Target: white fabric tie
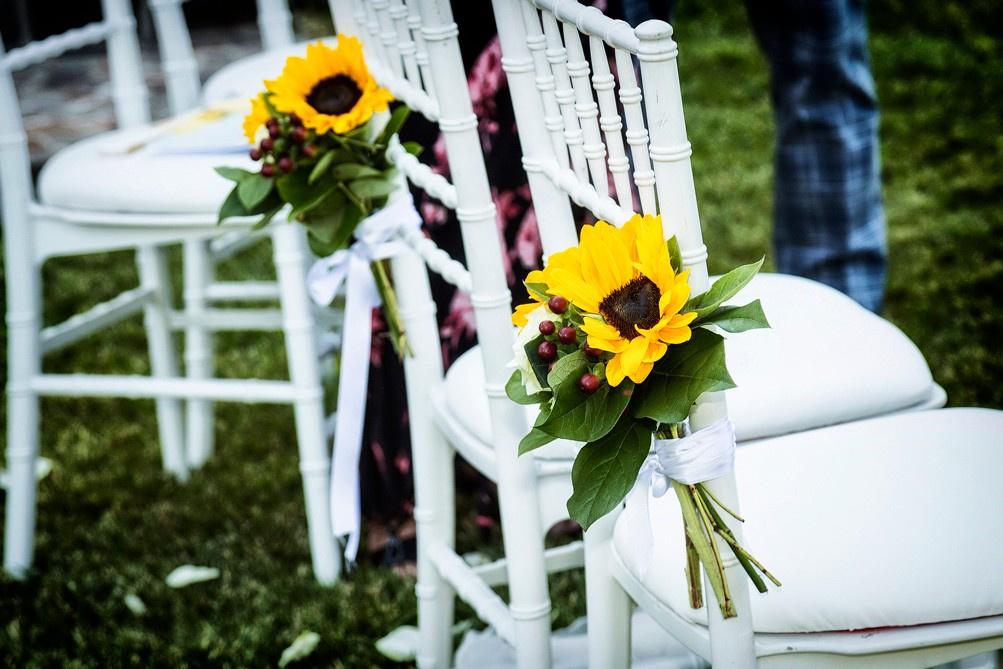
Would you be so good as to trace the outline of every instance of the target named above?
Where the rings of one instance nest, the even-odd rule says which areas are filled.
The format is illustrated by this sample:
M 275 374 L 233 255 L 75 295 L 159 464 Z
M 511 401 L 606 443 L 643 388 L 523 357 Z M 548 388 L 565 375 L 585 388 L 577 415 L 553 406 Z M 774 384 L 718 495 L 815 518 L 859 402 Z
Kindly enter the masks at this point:
M 370 269 L 371 262 L 388 258 L 403 250 L 404 244 L 398 238 L 403 229 L 420 229 L 422 220 L 407 189 L 400 189 L 383 208 L 361 221 L 354 233 L 356 240 L 351 246 L 315 262 L 307 274 L 307 285 L 311 296 L 316 303 L 325 306 L 332 302 L 344 282 L 346 289 L 346 296 L 330 487 L 330 508 L 334 536 L 349 535 L 344 554 L 349 563 L 354 562 L 358 552 L 361 524 L 361 509 L 359 475 L 359 461 L 361 453 L 368 382 L 372 326 L 371 310 L 381 304 L 380 295 Z
M 638 553 L 640 557 L 639 574 L 642 578 L 649 567 L 653 545 L 653 536 L 648 505 L 649 494 L 659 498 L 669 491 L 671 480 L 687 485 L 705 482 L 725 475 L 733 469 L 736 444 L 733 424 L 726 417 L 687 436 L 677 439 L 654 439 L 652 451 L 643 463 L 625 509 L 628 532 L 640 542 Z

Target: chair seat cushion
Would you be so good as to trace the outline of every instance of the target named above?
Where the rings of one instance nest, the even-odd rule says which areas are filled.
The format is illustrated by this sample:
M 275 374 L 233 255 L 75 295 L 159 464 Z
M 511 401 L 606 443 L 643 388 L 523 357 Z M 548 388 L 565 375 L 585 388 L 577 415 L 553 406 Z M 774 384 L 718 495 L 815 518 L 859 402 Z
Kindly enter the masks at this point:
M 760 274 L 733 301 L 739 305 L 759 297 L 773 328 L 729 336 L 727 347 L 728 366 L 738 387 L 728 392 L 729 412 L 741 442 L 906 410 L 943 405 L 943 391 L 933 382 L 928 366 L 918 349 L 897 327 L 866 310 L 838 291 L 813 281 L 788 275 Z M 447 371 L 445 393 L 449 409 L 466 430 L 486 442 L 490 442 L 490 424 L 480 351 L 476 347 L 460 356 Z M 546 447 L 538 451 L 542 457 L 556 457 L 559 452 L 574 457 L 575 447 L 570 441 L 554 448 Z M 530 422 L 535 419 L 536 406 L 527 407 Z
M 784 584 L 762 596 L 750 587 L 754 630 L 758 632 L 785 633 L 818 632 L 904 626 L 968 619 L 1003 614 L 1003 492 L 998 476 L 1003 469 L 1003 412 L 984 409 L 944 409 L 887 416 L 748 444 L 737 450 L 736 471 L 746 545 Z M 690 609 L 684 575 L 683 525 L 675 494 L 653 499 L 647 490 L 636 487 L 614 528 L 614 549 L 623 564 L 651 594 L 689 622 L 706 625 L 706 609 Z M 640 575 L 636 528 L 645 521 L 635 495 L 649 495 L 649 518 L 654 536 L 646 574 Z M 712 593 L 704 596 L 716 606 Z
M 214 167 L 227 166 L 254 169 L 247 151 L 248 146 L 240 128 L 243 112 L 238 111 L 210 124 L 181 124 L 171 130 L 162 125 L 150 125 L 104 133 L 73 144 L 55 154 L 44 166 L 39 177 L 38 193 L 41 203 L 66 208 L 109 212 L 187 214 L 215 213 L 234 184 L 215 173 Z

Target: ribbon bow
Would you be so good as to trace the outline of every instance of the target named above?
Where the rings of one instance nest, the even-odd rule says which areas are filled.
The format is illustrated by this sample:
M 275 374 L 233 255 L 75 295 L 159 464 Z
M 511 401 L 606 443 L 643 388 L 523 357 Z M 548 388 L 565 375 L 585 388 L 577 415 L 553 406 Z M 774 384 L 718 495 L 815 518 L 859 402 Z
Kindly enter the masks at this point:
M 659 498 L 668 492 L 672 480 L 688 485 L 703 482 L 726 475 L 733 467 L 736 446 L 734 428 L 730 420 L 724 418 L 685 437 L 677 439 L 654 439 L 652 451 L 641 466 L 636 483 L 629 496 L 625 512 L 630 535 L 637 538 L 639 545 L 639 573 L 642 579 L 650 563 L 653 546 L 653 537 L 649 512 L 649 494 Z
M 349 563 L 354 562 L 358 551 L 361 523 L 361 507 L 359 483 L 359 469 L 368 382 L 372 323 L 371 310 L 381 304 L 380 295 L 370 269 L 371 262 L 392 257 L 404 247 L 399 237 L 402 230 L 420 228 L 422 220 L 414 206 L 410 193 L 402 189 L 381 209 L 361 221 L 355 231 L 355 242 L 350 246 L 314 263 L 307 274 L 307 284 L 310 295 L 317 304 L 325 306 L 332 302 L 344 282 L 346 289 L 346 296 L 334 444 L 330 484 L 330 499 L 332 530 L 335 536 L 349 535 L 344 555 Z

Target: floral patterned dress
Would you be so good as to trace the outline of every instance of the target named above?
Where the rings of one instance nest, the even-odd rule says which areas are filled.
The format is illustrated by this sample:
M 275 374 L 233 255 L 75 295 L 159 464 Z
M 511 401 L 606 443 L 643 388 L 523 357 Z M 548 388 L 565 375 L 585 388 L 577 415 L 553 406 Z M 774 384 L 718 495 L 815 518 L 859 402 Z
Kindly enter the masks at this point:
M 528 271 L 539 265 L 542 250 L 522 162 L 498 41 L 491 21 L 484 22 L 485 7 L 460 7 L 471 3 L 458 3 L 456 19 L 460 26 L 471 99 L 479 122 L 479 131 L 497 211 L 497 223 L 504 246 L 506 274 L 516 300 L 524 297 L 521 283 Z M 380 310 L 373 310 L 374 327 L 364 449 L 361 465 L 363 511 L 371 530 L 377 526 L 393 537 L 410 538 L 408 527 L 413 506 L 413 488 L 407 412 L 402 368 L 384 334 L 386 330 Z M 438 310 L 443 360 L 446 367 L 476 342 L 473 310 L 468 295 L 459 291 L 433 274 L 430 281 Z M 427 233 L 439 246 L 463 261 L 462 243 L 455 214 L 421 192 L 416 192 L 416 203 L 424 219 Z M 404 129 L 406 137 L 428 147 L 421 158 L 437 172 L 450 176 L 443 140 L 434 126 L 414 113 Z M 474 511 L 478 525 L 491 526 L 496 516 L 490 484 L 461 466 L 457 478 L 461 490 L 477 499 Z M 370 540 L 370 548 L 380 550 L 383 542 Z

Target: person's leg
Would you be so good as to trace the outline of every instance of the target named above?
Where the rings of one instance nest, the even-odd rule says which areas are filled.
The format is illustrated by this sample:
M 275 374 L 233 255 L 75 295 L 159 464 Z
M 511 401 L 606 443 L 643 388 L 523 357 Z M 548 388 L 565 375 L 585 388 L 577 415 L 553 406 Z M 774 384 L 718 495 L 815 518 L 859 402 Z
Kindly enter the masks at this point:
M 868 54 L 866 18 L 861 0 L 833 0 L 805 3 L 798 0 L 747 0 L 748 15 L 771 68 L 772 95 L 777 131 L 775 163 L 774 242 L 778 271 L 812 278 L 839 289 L 869 309 L 879 312 L 883 301 L 886 259 L 885 223 L 880 186 L 877 103 Z

